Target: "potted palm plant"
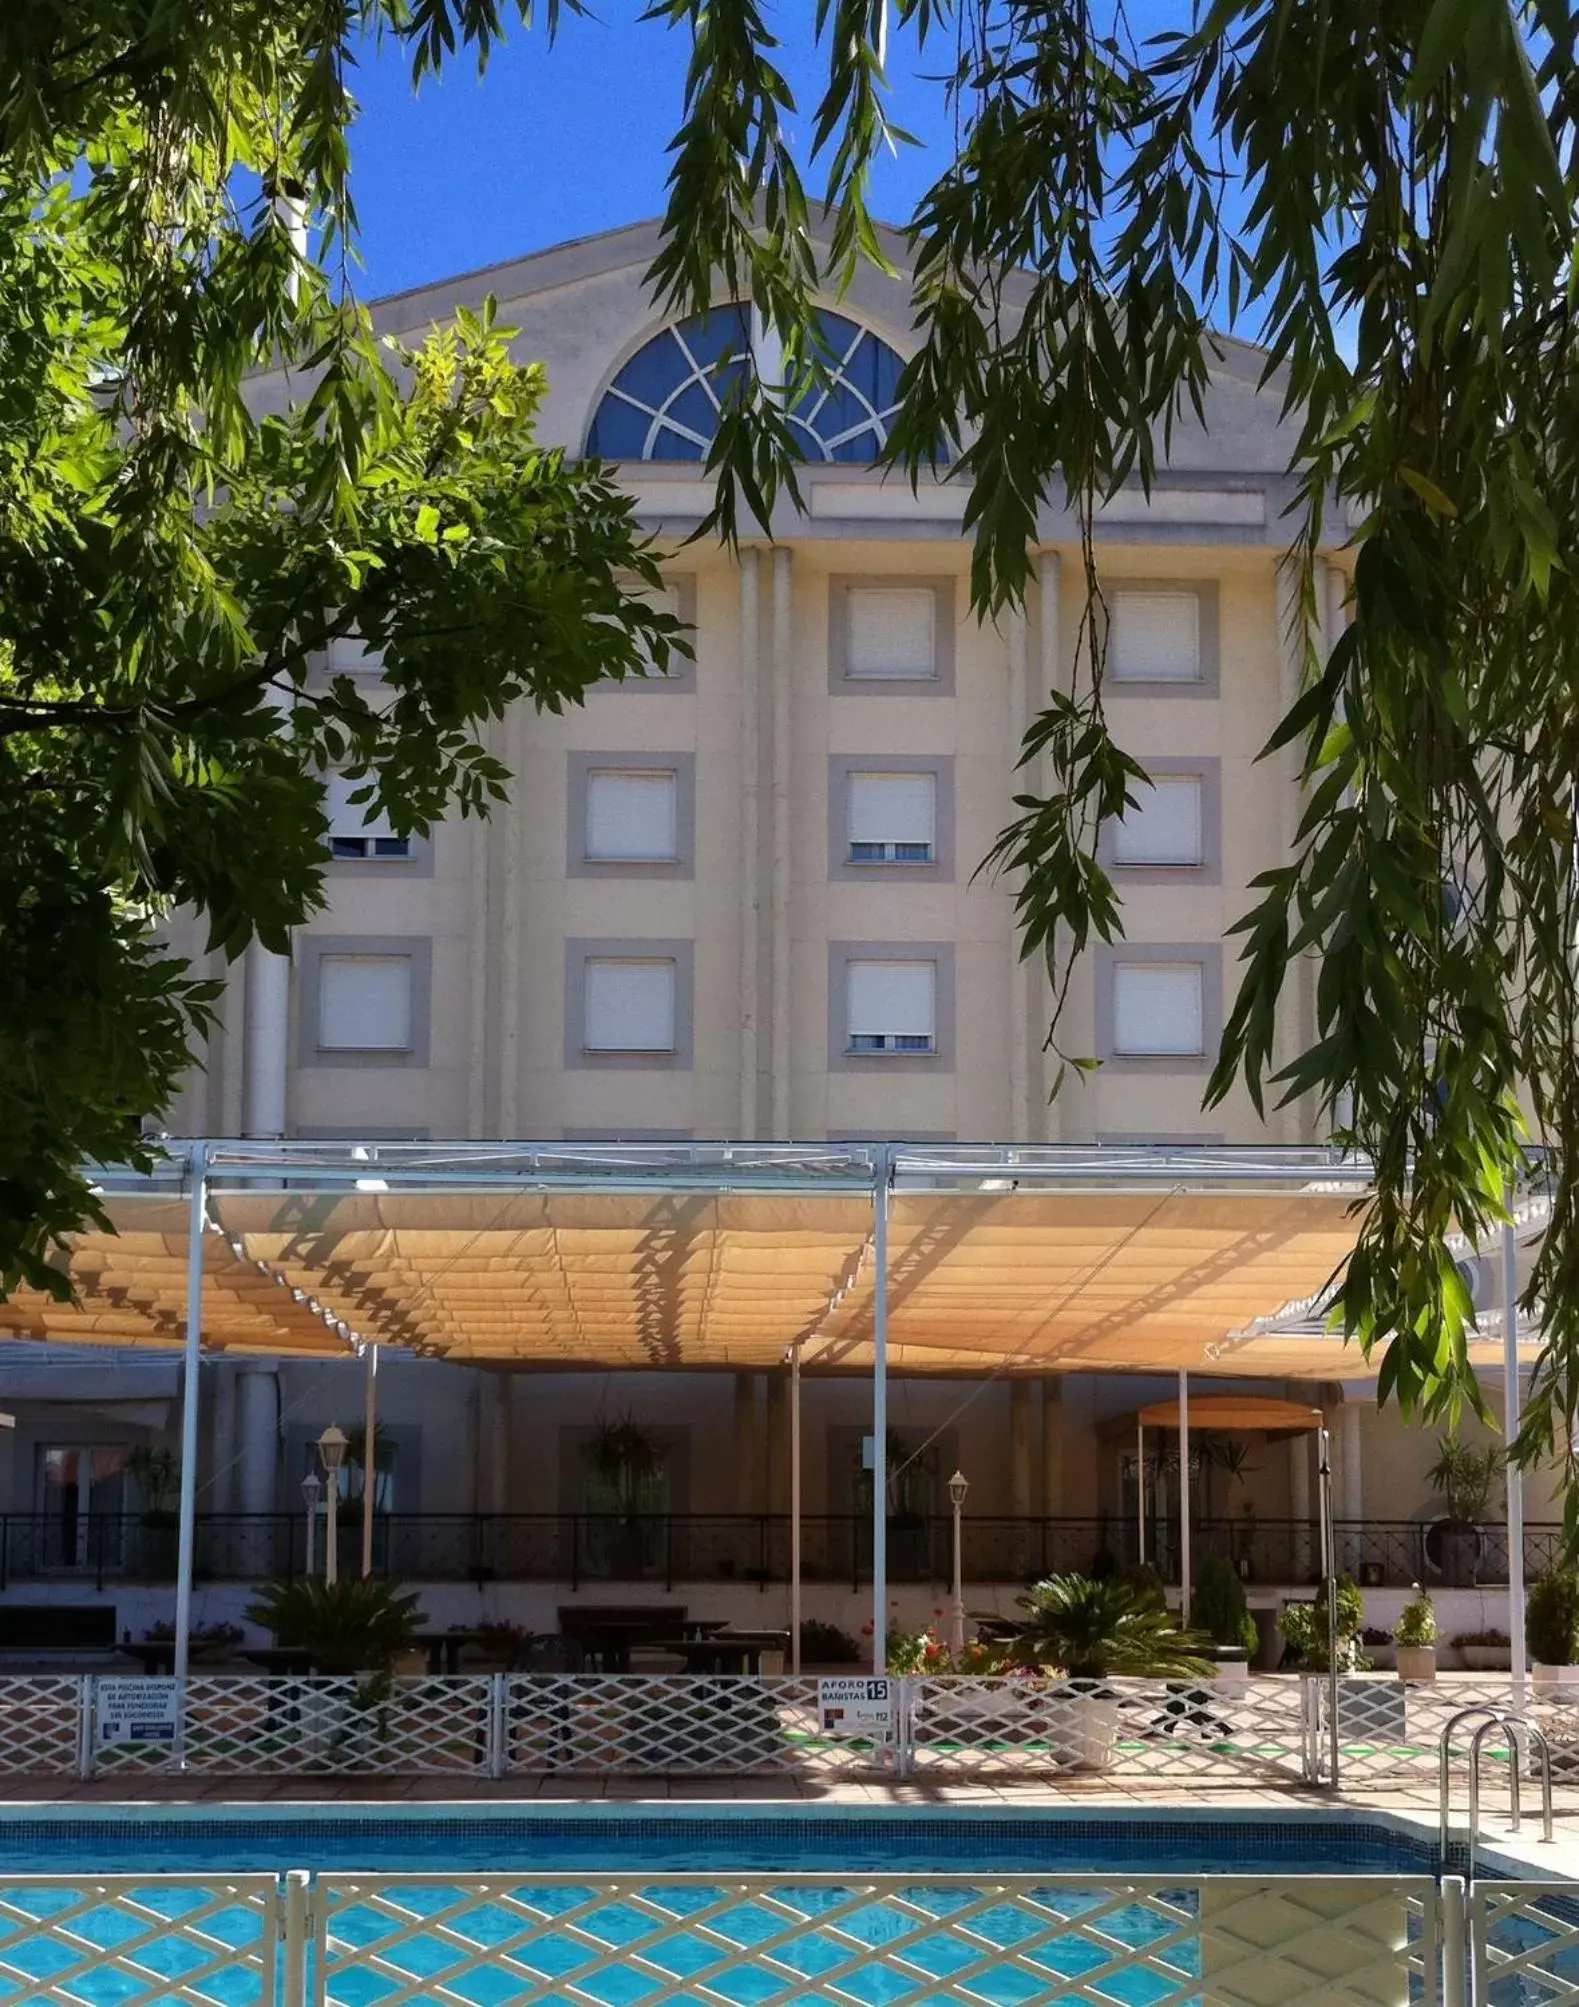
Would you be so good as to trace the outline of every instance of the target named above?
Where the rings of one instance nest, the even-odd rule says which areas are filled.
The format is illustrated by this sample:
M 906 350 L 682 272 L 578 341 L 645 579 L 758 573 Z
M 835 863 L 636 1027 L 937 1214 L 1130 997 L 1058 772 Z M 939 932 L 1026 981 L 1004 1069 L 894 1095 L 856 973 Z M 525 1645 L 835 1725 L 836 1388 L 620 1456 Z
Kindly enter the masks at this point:
M 355 1685 L 306 1689 L 298 1701 L 303 1738 L 319 1759 L 331 1765 L 354 1759 L 355 1743 L 371 1717 L 380 1740 L 388 1733 L 394 1670 L 400 1660 L 412 1651 L 423 1622 L 417 1595 L 383 1579 L 354 1576 L 328 1583 L 319 1577 L 278 1580 L 267 1584 L 246 1612 L 248 1620 L 269 1629 L 277 1645 L 302 1650 L 315 1674 L 357 1676 Z
M 1052 1703 L 1047 1739 L 1050 1756 L 1061 1768 L 1104 1769 L 1110 1766 L 1117 1727 L 1119 1696 L 1106 1682 L 1120 1676 L 1195 1680 L 1210 1675 L 1199 1635 L 1181 1628 L 1173 1614 L 1118 1578 L 1101 1582 L 1077 1575 L 1062 1575 L 1039 1582 L 1018 1602 L 1027 1613 L 1009 1647 L 1018 1663 L 1062 1675 L 1045 1693 Z
M 1438 1625 L 1433 1603 L 1428 1593 L 1417 1583 L 1412 1586 L 1411 1598 L 1401 1610 L 1394 1631 L 1397 1675 L 1400 1681 L 1414 1683 L 1434 1682 L 1436 1675 L 1436 1644 Z
M 1485 1518 L 1493 1487 L 1505 1464 L 1501 1447 L 1492 1443 L 1478 1450 L 1463 1442 L 1455 1432 L 1439 1437 L 1437 1459 L 1427 1474 L 1427 1481 L 1445 1502 L 1446 1516 L 1435 1528 L 1443 1580 L 1451 1586 L 1472 1586 L 1477 1577 L 1482 1548 L 1479 1523 Z
M 1529 1589 L 1526 1607 L 1526 1649 L 1532 1664 L 1532 1680 L 1537 1687 L 1579 1686 L 1579 1572 L 1567 1567 L 1546 1571 Z

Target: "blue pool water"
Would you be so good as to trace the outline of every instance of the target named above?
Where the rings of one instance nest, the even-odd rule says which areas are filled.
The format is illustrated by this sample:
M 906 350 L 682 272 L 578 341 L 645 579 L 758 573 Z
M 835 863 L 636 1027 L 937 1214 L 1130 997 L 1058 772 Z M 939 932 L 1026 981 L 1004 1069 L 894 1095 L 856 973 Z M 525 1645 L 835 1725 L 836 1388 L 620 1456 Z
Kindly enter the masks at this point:
M 582 1814 L 178 1816 L 152 1808 L 58 1817 L 0 1814 L 0 1873 L 227 1871 L 231 1873 L 309 1868 L 399 1871 L 627 1871 L 952 1872 L 1305 1873 L 1423 1873 L 1437 1867 L 1432 1841 L 1366 1816 L 1286 1813 L 1268 1819 L 1171 1814 L 1078 1816 L 992 1815 L 940 1807 L 922 1813 L 765 1815 L 727 1810 L 667 1815 L 629 1809 Z

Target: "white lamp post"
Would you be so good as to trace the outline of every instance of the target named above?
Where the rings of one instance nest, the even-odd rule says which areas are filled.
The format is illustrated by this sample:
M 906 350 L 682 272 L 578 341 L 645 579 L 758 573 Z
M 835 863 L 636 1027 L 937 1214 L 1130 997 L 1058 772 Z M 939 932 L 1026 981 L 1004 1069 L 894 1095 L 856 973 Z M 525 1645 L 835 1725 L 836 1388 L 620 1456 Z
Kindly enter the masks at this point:
M 323 1487 L 320 1480 L 315 1473 L 310 1472 L 302 1479 L 301 1490 L 306 1512 L 305 1577 L 310 1580 L 315 1573 L 316 1559 L 316 1529 L 318 1506 Z
M 962 1587 L 962 1509 L 969 1487 L 968 1479 L 957 1469 L 948 1482 L 948 1490 L 952 1508 L 953 1530 L 953 1592 L 950 1645 L 956 1664 L 964 1657 L 966 1617 Z
M 324 1579 L 327 1585 L 334 1585 L 337 1580 L 337 1513 L 339 1490 L 339 1473 L 344 1462 L 348 1444 L 346 1435 L 332 1422 L 317 1441 L 317 1450 L 324 1473 L 327 1496 L 326 1548 Z

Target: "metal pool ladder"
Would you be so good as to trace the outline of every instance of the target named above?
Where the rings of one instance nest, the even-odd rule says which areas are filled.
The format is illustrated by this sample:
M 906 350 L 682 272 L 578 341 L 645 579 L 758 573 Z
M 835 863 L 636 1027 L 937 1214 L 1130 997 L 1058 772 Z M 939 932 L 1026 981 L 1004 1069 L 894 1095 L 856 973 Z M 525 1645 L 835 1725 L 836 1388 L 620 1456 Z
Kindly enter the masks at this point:
M 1541 1728 L 1524 1712 L 1481 1704 L 1458 1709 L 1445 1723 L 1439 1739 L 1439 1822 L 1441 1867 L 1446 1868 L 1448 1859 L 1450 1803 L 1450 1754 L 1454 1729 L 1467 1720 L 1485 1716 L 1471 1737 L 1468 1795 L 1468 1874 L 1473 1877 L 1479 1829 L 1479 1767 L 1482 1744 L 1488 1734 L 1500 1729 L 1506 1737 L 1509 1757 L 1510 1805 L 1509 1831 L 1518 1831 L 1521 1817 L 1521 1751 L 1515 1730 L 1522 1730 L 1539 1753 L 1542 1796 L 1543 1838 L 1549 1844 L 1553 1838 L 1552 1772 L 1549 1745 Z

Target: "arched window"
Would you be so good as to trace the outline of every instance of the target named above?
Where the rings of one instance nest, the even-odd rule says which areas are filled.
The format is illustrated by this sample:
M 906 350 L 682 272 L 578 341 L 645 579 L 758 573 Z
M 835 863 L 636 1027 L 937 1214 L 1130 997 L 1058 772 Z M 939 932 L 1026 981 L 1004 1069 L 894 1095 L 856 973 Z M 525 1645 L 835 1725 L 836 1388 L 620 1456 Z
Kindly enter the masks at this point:
M 586 442 L 589 455 L 614 460 L 702 461 L 714 437 L 721 408 L 750 348 L 749 309 L 731 304 L 668 327 L 641 347 L 621 368 L 599 406 Z M 896 403 L 902 361 L 886 343 L 842 315 L 825 311 L 819 316 L 825 352 L 832 365 L 832 381 L 806 391 L 789 414 L 807 460 L 872 463 L 886 442 Z

